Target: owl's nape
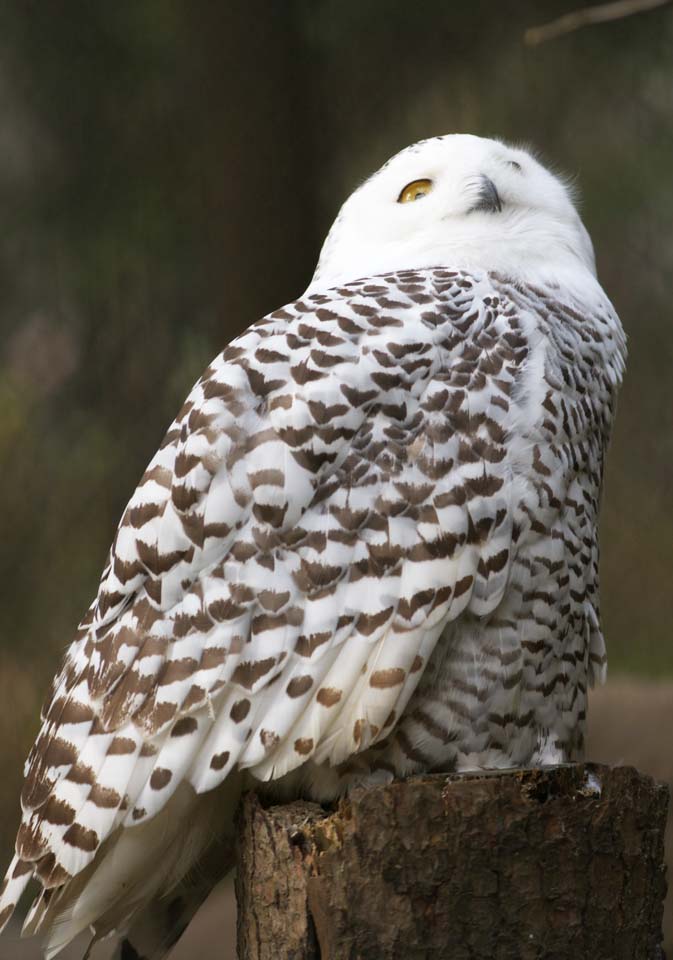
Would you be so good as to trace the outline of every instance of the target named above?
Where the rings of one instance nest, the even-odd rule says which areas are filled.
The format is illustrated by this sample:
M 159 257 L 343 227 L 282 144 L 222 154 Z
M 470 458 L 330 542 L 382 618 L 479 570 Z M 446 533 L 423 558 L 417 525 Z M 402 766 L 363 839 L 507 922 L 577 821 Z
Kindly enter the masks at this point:
M 213 881 L 189 888 L 192 866 L 212 854 L 212 837 L 219 837 L 218 864 L 233 847 L 234 814 L 243 786 L 330 800 L 356 782 L 435 769 L 458 770 L 556 763 L 582 756 L 588 686 L 605 673 L 605 652 L 599 615 L 597 523 L 603 460 L 624 360 L 624 338 L 619 321 L 594 276 L 590 244 L 564 187 L 528 155 L 492 141 L 447 137 L 414 146 L 388 163 L 348 200 L 325 246 L 318 273 L 305 295 L 257 322 L 216 357 L 192 390 L 125 510 L 94 602 L 69 649 L 27 766 L 23 822 L 0 900 L 0 922 L 7 922 L 31 876 L 44 887 L 26 921 L 26 931 L 44 936 L 50 958 L 82 930 L 118 937 L 118 950 L 159 960 Z M 503 255 L 498 242 L 514 203 L 524 204 L 548 242 L 527 254 L 530 238 L 514 238 Z M 170 889 L 183 897 L 171 923 L 163 923 L 153 906 Z M 388 211 L 380 222 L 362 221 L 379 207 Z

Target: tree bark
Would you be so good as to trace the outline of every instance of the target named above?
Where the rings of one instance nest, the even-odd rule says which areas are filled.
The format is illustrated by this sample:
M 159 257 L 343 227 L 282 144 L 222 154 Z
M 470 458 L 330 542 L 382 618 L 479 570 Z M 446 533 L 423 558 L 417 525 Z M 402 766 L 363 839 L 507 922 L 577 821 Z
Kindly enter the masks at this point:
M 657 960 L 661 955 L 661 921 L 666 887 L 663 848 L 668 788 L 628 767 L 611 768 L 587 764 L 542 769 L 457 775 L 437 775 L 355 790 L 332 811 L 307 801 L 266 808 L 255 794 L 247 795 L 240 810 L 237 892 L 239 960 L 539 960 Z

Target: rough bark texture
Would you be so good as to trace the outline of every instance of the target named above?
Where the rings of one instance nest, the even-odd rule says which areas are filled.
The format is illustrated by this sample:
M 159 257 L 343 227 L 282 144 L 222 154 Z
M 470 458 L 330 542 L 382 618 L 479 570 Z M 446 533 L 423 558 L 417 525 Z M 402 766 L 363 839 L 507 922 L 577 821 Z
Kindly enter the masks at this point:
M 238 948 L 240 960 L 509 960 L 655 960 L 661 956 L 661 922 L 666 883 L 663 850 L 668 788 L 628 767 L 614 768 L 586 764 L 544 769 L 418 778 L 353 792 L 333 812 L 306 801 L 265 809 L 255 795 L 247 795 L 240 813 Z

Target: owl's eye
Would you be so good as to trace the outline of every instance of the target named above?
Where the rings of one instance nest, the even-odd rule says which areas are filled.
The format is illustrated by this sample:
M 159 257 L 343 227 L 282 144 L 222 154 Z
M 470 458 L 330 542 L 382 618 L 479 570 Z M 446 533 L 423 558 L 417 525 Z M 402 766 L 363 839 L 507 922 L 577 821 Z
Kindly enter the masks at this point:
M 398 197 L 397 203 L 406 203 L 418 200 L 427 195 L 433 189 L 433 182 L 429 179 L 419 179 L 409 183 L 403 188 Z

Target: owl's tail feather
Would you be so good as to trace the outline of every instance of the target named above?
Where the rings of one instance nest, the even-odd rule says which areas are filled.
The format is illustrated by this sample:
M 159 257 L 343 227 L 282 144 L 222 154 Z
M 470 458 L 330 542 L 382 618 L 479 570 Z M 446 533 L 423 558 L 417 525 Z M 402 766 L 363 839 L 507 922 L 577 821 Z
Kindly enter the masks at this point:
M 216 863 L 221 876 L 227 870 L 233 820 L 240 788 L 229 783 L 207 794 L 197 796 L 187 783 L 180 787 L 160 814 L 137 826 L 120 829 L 108 839 L 87 868 L 45 900 L 44 893 L 26 918 L 23 934 L 45 933 L 44 950 L 46 960 L 51 960 L 83 931 L 90 930 L 94 936 L 89 949 L 91 960 L 99 956 L 99 945 L 110 960 L 160 960 L 172 946 L 216 881 L 213 877 Z
M 149 903 L 136 915 L 127 932 L 118 937 L 111 960 L 163 960 L 188 926 L 193 917 L 214 887 L 234 866 L 231 844 L 225 845 L 219 843 L 213 845 L 205 856 L 189 874 L 168 896 L 158 897 Z
M 9 922 L 27 885 L 32 877 L 34 865 L 25 862 L 15 855 L 0 888 L 0 934 Z

